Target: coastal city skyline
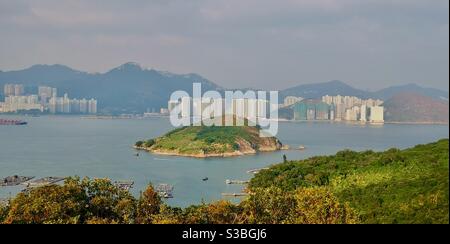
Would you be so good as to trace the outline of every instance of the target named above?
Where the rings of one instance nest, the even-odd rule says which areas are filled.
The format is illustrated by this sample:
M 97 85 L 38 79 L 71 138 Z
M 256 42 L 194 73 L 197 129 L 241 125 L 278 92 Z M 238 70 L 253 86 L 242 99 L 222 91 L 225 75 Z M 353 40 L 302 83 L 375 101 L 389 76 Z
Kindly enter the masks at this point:
M 362 123 L 384 123 L 384 112 L 383 101 L 379 99 L 364 99 L 353 96 L 331 96 L 327 95 L 317 99 L 305 99 L 301 97 L 291 96 L 285 97 L 283 101 L 279 101 L 277 110 L 289 108 L 293 110 L 293 116 L 290 120 L 303 121 L 323 121 L 327 120 L 332 121 L 340 121 L 353 122 L 358 121 Z M 94 99 L 70 99 L 66 92 L 63 97 L 58 97 L 58 89 L 46 86 L 38 86 L 38 94 L 25 93 L 25 86 L 22 84 L 5 84 L 3 91 L 5 101 L 0 103 L 0 113 L 37 112 L 55 114 L 98 114 L 98 102 Z M 196 104 L 189 96 L 176 101 L 169 100 L 166 107 L 155 109 L 143 113 L 144 116 L 160 115 L 167 116 L 176 108 L 179 110 L 179 116 L 184 117 L 191 116 L 192 111 L 199 107 L 200 114 L 207 114 L 206 110 L 210 111 L 210 116 L 214 117 L 214 108 L 221 110 L 220 114 L 245 118 L 253 121 L 259 116 L 266 117 L 270 112 L 268 100 L 261 99 L 235 98 L 232 100 L 230 110 L 226 110 L 226 99 L 212 99 L 208 102 L 201 102 L 201 104 Z M 217 102 L 221 108 L 217 108 Z
M 25 86 L 22 84 L 5 84 L 3 89 L 4 101 L 0 101 L 0 113 L 37 112 L 55 114 L 92 114 L 94 115 L 98 113 L 98 102 L 95 98 L 88 99 L 84 98 L 80 99 L 70 99 L 68 93 L 64 93 L 63 97 L 58 97 L 58 89 L 56 88 L 45 86 L 39 86 L 37 94 L 27 93 L 25 91 Z

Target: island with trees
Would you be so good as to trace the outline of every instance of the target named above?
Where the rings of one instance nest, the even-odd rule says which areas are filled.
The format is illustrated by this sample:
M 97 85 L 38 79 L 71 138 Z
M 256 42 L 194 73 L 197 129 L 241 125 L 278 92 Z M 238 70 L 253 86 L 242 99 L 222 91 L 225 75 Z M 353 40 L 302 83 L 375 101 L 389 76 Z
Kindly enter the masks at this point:
M 258 152 L 267 152 L 279 150 L 283 148 L 282 144 L 276 137 L 260 137 L 260 128 L 257 126 L 246 126 L 191 126 L 181 127 L 171 131 L 163 136 L 145 141 L 139 141 L 135 143 L 134 147 L 139 150 L 145 150 L 157 154 L 202 158 L 211 157 L 223 157 L 238 156 L 250 154 L 254 154 Z

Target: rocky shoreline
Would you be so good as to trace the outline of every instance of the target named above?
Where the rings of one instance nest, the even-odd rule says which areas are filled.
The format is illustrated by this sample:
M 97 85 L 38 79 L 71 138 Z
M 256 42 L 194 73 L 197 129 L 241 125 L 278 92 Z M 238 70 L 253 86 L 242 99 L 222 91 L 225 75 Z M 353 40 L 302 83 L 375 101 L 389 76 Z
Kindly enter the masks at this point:
M 280 150 L 284 150 L 280 148 L 264 148 L 257 150 L 259 151 L 253 150 L 243 150 L 231 152 L 217 153 L 199 153 L 195 154 L 181 153 L 177 151 L 159 150 L 155 150 L 150 148 L 133 146 L 134 149 L 146 151 L 157 155 L 174 156 L 186 157 L 199 158 L 209 158 L 232 157 L 257 154 L 259 152 L 272 152 Z

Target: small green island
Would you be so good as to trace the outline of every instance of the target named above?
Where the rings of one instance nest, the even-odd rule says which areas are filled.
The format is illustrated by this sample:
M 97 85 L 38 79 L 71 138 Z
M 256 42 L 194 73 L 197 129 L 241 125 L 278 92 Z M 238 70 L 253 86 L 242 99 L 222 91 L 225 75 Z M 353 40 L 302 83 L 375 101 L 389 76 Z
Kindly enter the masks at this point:
M 275 137 L 259 137 L 260 128 L 256 126 L 249 126 L 189 126 L 181 127 L 171 131 L 163 136 L 145 141 L 139 141 L 135 143 L 134 148 L 141 150 L 145 150 L 156 154 L 202 158 L 211 157 L 225 157 L 238 156 L 250 154 L 254 154 L 258 152 L 267 152 L 281 150 L 283 147 L 282 143 Z

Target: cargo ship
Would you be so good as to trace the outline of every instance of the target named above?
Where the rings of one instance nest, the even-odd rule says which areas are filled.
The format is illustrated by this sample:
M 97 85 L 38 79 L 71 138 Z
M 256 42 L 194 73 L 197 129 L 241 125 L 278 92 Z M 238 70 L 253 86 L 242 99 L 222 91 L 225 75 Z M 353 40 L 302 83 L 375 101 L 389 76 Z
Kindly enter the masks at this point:
M 27 122 L 19 120 L 14 120 L 0 119 L 0 125 L 27 125 Z

